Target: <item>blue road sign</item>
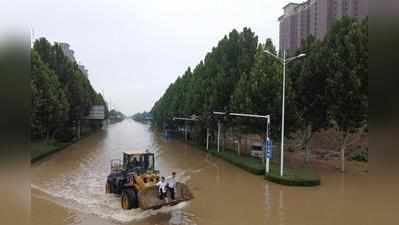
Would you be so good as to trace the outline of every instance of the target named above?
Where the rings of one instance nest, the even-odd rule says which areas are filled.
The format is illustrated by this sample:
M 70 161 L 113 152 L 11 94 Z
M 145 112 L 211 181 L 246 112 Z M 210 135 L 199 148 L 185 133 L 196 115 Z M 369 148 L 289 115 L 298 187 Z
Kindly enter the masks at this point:
M 272 140 L 268 138 L 265 143 L 265 155 L 267 159 L 272 159 Z

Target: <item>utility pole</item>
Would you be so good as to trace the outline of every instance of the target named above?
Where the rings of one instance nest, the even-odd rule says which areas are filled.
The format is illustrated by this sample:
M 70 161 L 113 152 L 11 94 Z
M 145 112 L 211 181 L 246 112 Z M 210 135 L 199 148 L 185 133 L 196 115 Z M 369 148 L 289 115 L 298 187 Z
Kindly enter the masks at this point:
M 284 166 L 283 167 L 284 161 L 284 126 L 285 108 L 285 85 L 286 67 L 286 50 L 284 50 L 283 57 L 283 87 L 282 106 L 282 117 L 281 136 L 281 144 L 280 163 L 280 175 L 282 178 L 283 174 L 283 170 Z
M 187 136 L 187 121 L 185 121 L 185 141 L 187 142 L 188 137 Z
M 267 117 L 266 132 L 266 145 L 268 141 L 270 141 L 269 137 L 270 121 L 270 116 Z M 270 159 L 267 155 L 266 158 L 266 170 L 265 168 L 267 175 L 270 171 Z M 267 154 L 267 151 L 264 153 Z

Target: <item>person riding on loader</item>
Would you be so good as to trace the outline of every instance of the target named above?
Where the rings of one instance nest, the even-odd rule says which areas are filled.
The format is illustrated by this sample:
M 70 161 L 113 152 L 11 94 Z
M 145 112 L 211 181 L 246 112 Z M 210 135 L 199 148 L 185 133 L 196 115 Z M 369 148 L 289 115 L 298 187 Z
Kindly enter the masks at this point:
M 111 160 L 111 173 L 107 176 L 106 189 L 107 193 L 121 194 L 121 204 L 123 209 L 141 208 L 142 209 L 152 209 L 159 208 L 166 205 L 177 204 L 184 201 L 188 201 L 192 199 L 193 195 L 185 184 L 176 181 L 175 177 L 177 173 L 173 173 L 171 177 L 166 180 L 160 178 L 158 170 L 155 170 L 155 160 L 154 153 L 134 151 L 135 152 L 123 152 L 123 165 L 120 160 Z M 163 199 L 168 197 L 168 192 L 173 201 L 170 202 Z

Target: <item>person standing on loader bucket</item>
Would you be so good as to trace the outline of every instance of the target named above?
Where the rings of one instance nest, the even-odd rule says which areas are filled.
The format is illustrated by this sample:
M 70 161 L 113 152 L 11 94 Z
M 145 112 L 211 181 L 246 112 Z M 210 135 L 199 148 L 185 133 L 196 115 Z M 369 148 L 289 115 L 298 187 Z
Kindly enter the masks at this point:
M 161 180 L 155 185 L 157 185 L 159 189 L 160 199 L 163 200 L 166 196 L 166 190 L 167 182 L 165 181 L 165 177 L 161 177 Z
M 176 180 L 176 173 L 174 172 L 172 172 L 172 176 L 167 179 L 167 185 L 169 192 L 170 190 L 172 200 L 175 200 L 175 196 Z

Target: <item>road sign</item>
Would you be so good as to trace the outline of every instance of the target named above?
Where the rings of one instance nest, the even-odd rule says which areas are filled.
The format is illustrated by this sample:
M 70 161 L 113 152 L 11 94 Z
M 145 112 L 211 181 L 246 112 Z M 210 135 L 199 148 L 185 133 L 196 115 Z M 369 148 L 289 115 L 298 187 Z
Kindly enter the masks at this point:
M 265 155 L 266 159 L 272 159 L 272 140 L 269 138 L 267 138 L 265 145 Z
M 105 106 L 103 105 L 93 105 L 90 110 L 89 115 L 85 117 L 85 119 L 94 120 L 104 120 L 105 118 Z

